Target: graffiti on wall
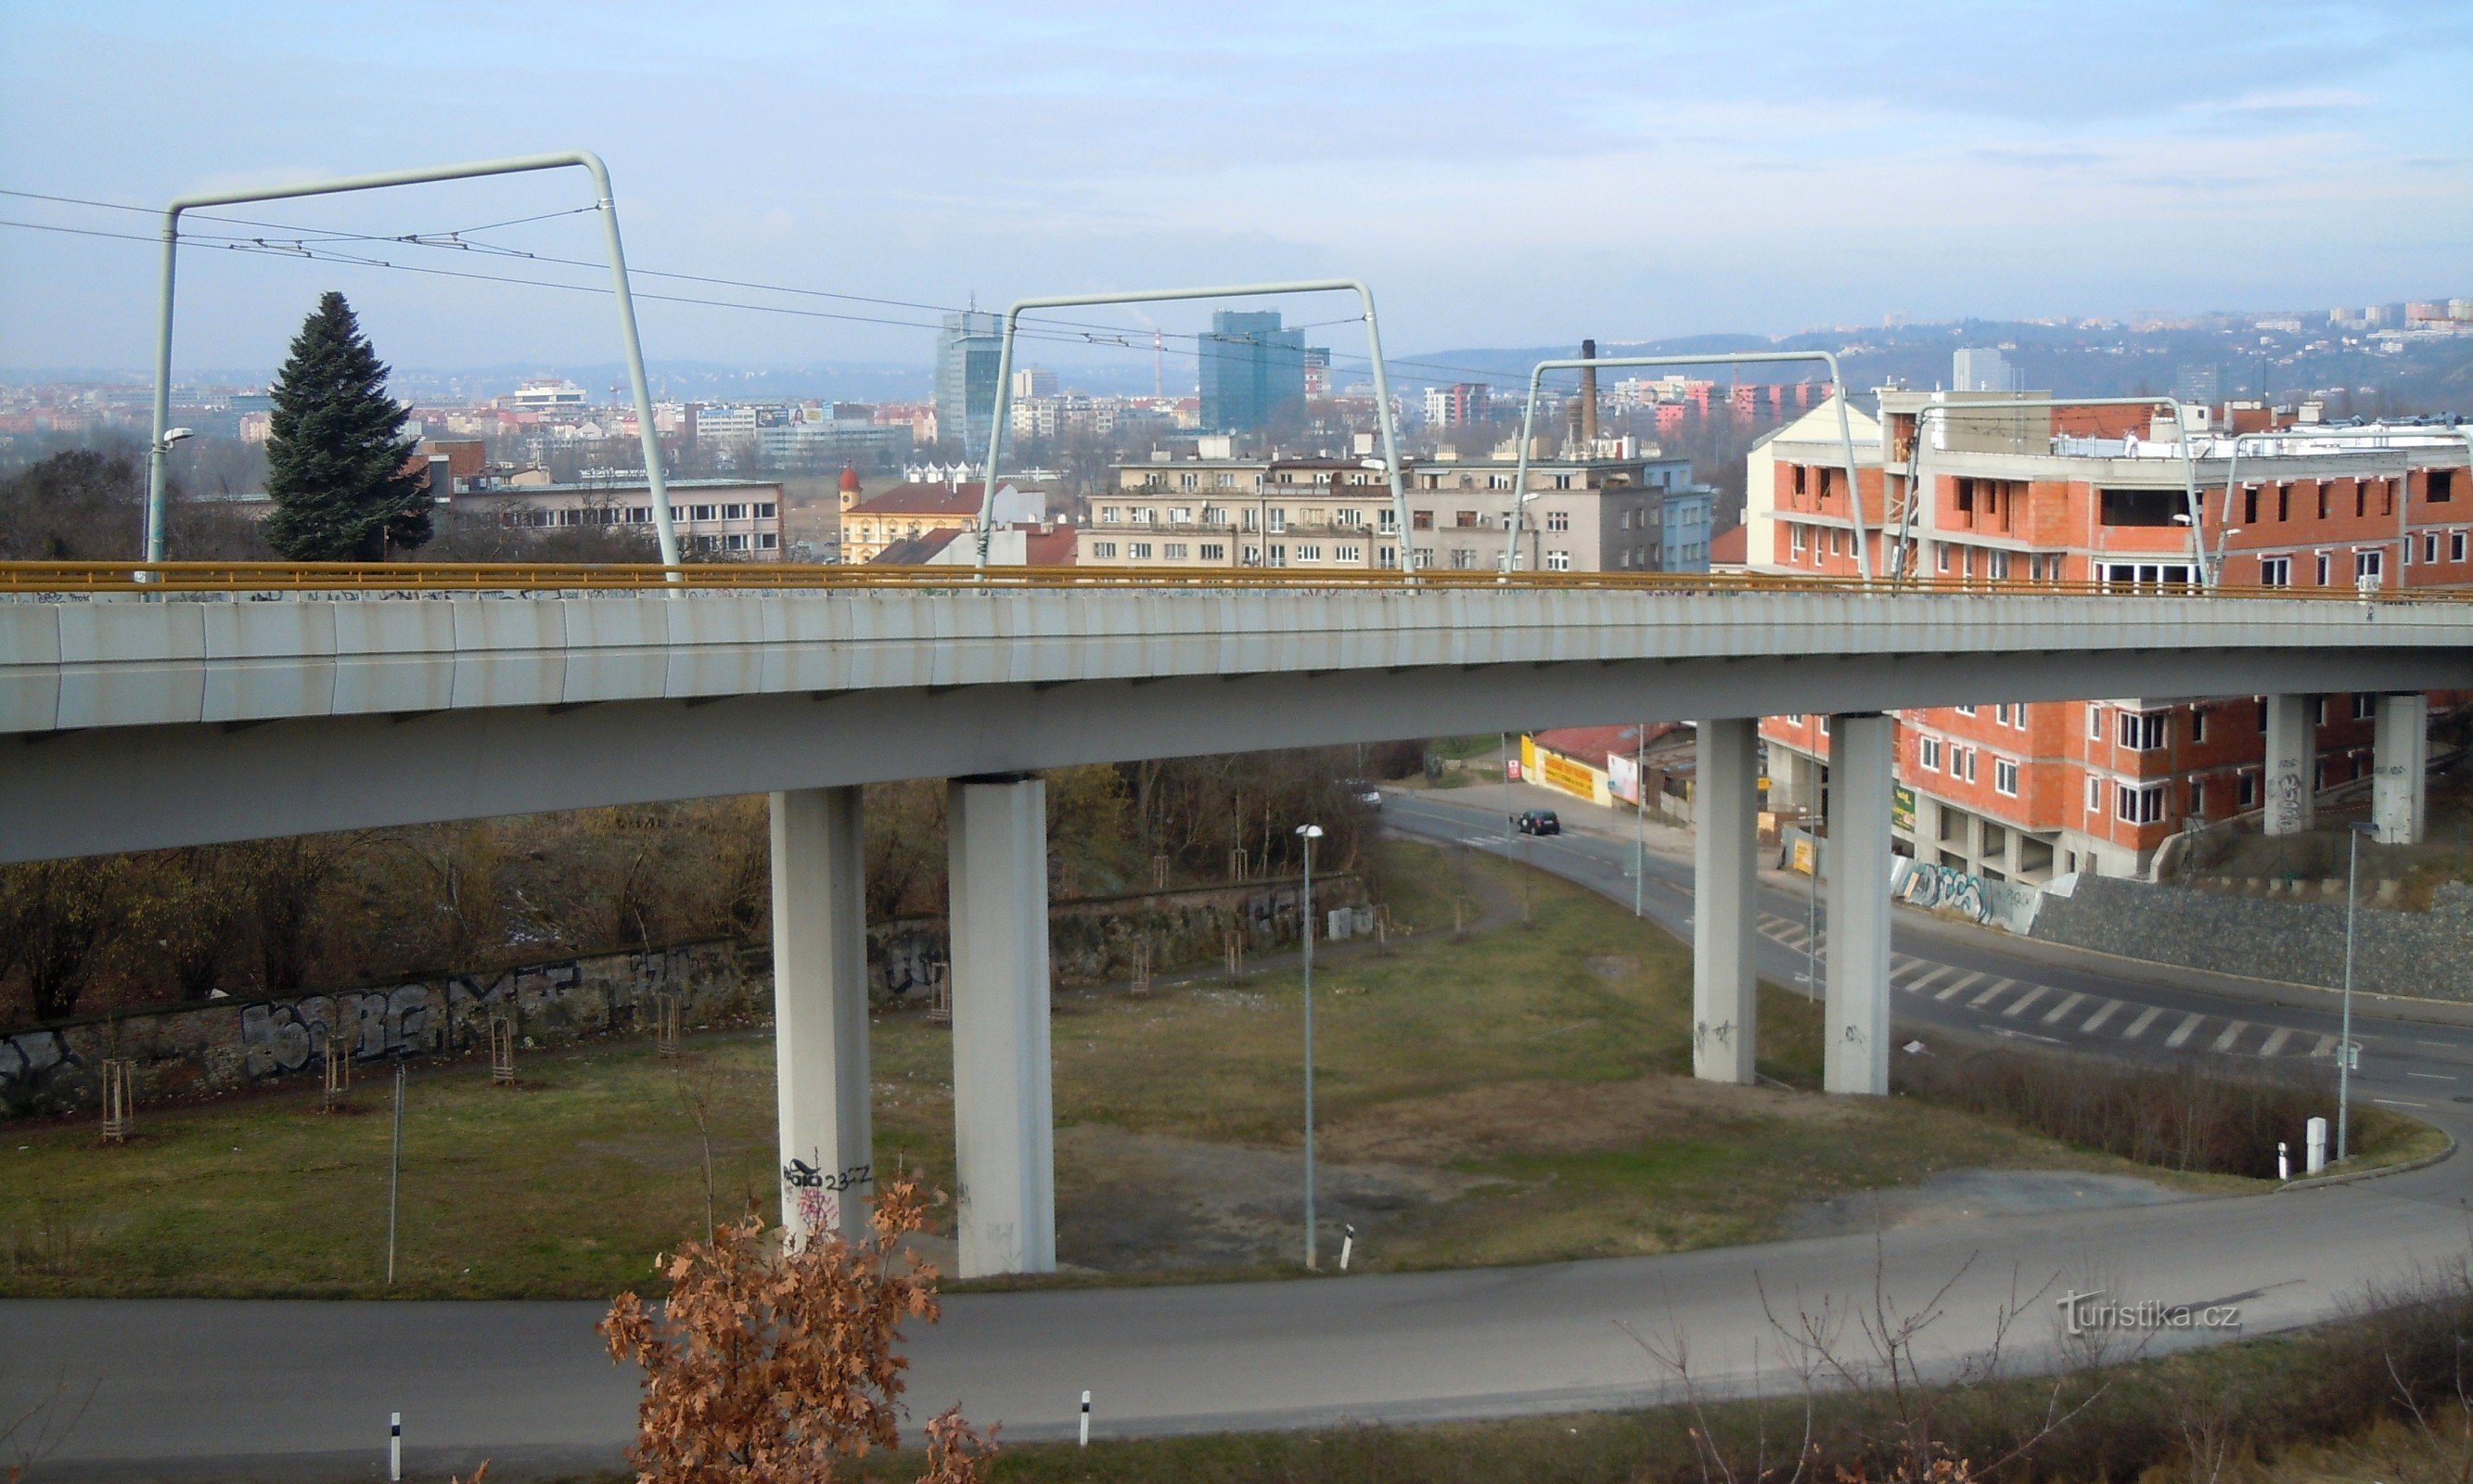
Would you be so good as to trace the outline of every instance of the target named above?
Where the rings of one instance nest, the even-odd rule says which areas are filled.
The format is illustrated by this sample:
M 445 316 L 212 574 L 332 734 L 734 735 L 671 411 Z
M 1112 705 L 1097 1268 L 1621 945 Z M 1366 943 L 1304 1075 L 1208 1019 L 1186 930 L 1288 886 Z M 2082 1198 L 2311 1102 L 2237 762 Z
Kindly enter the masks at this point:
M 1992 915 L 1985 903 L 1982 881 L 1973 874 L 1938 865 L 1918 862 L 1907 874 L 1900 892 L 1901 900 L 1922 908 L 1947 910 L 1963 913 L 1979 922 L 1989 922 Z

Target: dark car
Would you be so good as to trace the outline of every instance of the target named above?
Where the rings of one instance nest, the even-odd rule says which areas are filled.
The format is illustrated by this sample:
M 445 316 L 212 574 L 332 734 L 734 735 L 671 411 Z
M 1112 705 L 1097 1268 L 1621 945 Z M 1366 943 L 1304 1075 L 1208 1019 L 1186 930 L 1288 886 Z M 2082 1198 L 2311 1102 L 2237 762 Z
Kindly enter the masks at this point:
M 1562 830 L 1556 813 L 1551 810 L 1527 810 L 1510 817 L 1520 833 L 1533 835 L 1559 835 Z

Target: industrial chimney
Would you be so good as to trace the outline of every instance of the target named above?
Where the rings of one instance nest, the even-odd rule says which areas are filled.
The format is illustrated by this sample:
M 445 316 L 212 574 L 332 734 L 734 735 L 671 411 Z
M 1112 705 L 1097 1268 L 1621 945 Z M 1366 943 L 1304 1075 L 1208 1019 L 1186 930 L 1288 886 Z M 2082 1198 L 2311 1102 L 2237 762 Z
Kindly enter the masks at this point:
M 1581 369 L 1579 397 L 1579 439 L 1581 458 L 1592 458 L 1598 434 L 1598 410 L 1597 371 L 1594 366 Z M 1597 356 L 1594 338 L 1581 341 L 1580 357 L 1585 360 L 1593 360 Z

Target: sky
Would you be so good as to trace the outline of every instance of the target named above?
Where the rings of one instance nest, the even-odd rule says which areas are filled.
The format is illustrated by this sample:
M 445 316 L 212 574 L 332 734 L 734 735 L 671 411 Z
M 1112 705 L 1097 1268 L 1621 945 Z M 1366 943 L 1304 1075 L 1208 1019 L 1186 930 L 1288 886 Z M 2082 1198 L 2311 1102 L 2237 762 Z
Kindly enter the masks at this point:
M 1695 6 L 1410 3 L 761 4 L 277 3 L 0 0 L 0 188 L 156 208 L 176 195 L 580 147 L 608 159 L 632 266 L 903 302 L 880 304 L 639 276 L 637 291 L 770 304 L 774 312 L 649 299 L 640 308 L 649 356 L 760 367 L 930 360 L 932 307 L 1046 294 L 1345 275 L 1374 287 L 1387 350 L 1795 330 L 1824 324 L 2317 306 L 2473 293 L 2473 44 L 2461 3 L 1911 3 L 1883 8 L 1764 0 Z M 343 289 L 389 360 L 415 369 L 614 359 L 607 297 L 446 274 L 537 278 L 597 289 L 602 244 L 586 178 L 571 172 L 227 209 L 271 227 L 191 220 L 190 232 L 264 239 L 275 252 L 183 248 L 178 367 L 271 367 L 321 290 Z M 144 241 L 0 227 L 0 369 L 148 367 L 159 251 Z M 0 219 L 152 237 L 153 215 L 6 196 Z M 1089 324 L 1197 328 L 1210 305 L 1073 314 Z M 285 248 L 311 227 L 329 237 L 314 248 L 423 268 L 428 275 L 304 258 Z M 558 212 L 439 245 L 333 239 L 444 233 Z M 1345 319 L 1349 304 L 1284 300 L 1291 323 Z

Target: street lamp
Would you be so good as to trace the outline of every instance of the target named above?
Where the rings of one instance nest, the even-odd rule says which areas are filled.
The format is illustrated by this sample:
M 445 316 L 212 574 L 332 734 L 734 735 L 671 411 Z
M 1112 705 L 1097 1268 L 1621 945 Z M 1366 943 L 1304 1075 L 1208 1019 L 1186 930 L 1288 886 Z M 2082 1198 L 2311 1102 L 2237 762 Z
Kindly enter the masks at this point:
M 1318 826 L 1309 824 L 1298 826 L 1295 832 L 1304 842 L 1304 869 L 1302 900 L 1303 933 L 1304 1160 L 1305 1177 L 1304 1199 L 1304 1244 L 1305 1265 L 1309 1272 L 1317 1267 L 1316 1237 L 1313 1089 L 1314 1078 L 1312 995 L 1312 945 L 1314 937 L 1314 921 L 1311 893 L 1312 844 L 1325 833 Z
M 2341 1164 L 2348 1157 L 2349 1075 L 2356 1054 L 2351 1034 L 2354 978 L 2356 916 L 2358 909 L 2359 847 L 2363 835 L 2375 829 L 2374 824 L 2356 823 L 2348 826 L 2348 865 L 2344 964 L 2338 1061 L 2339 1072 L 2339 1100 L 2336 1160 Z

